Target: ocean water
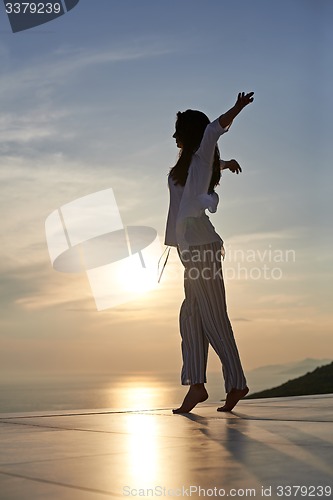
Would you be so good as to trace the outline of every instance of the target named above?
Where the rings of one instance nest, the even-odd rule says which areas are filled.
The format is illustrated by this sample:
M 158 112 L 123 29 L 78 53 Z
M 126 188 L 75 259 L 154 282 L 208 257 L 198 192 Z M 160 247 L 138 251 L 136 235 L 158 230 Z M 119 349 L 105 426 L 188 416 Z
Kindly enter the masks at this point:
M 77 376 L 40 378 L 0 382 L 0 413 L 83 410 L 124 409 L 134 410 L 143 409 L 173 408 L 179 406 L 188 388 L 180 385 L 179 374 L 172 373 L 160 375 L 148 374 L 98 376 L 82 377 Z M 207 387 L 210 397 L 208 401 L 220 401 L 225 395 L 222 377 L 220 373 L 209 374 L 209 380 Z
M 30 378 L 23 377 L 12 380 L 8 379 L 0 381 L 0 413 L 85 410 L 122 409 L 136 410 L 143 409 L 174 408 L 181 404 L 188 387 L 181 386 L 179 373 L 157 374 L 153 373 L 121 374 L 80 376 L 66 376 Z M 307 359 L 296 363 L 264 366 L 251 371 L 246 371 L 246 376 L 251 393 L 277 386 L 291 379 L 332 361 L 324 359 Z M 207 376 L 208 382 L 206 386 L 209 394 L 208 402 L 220 402 L 225 396 L 223 379 L 221 372 L 208 372 Z

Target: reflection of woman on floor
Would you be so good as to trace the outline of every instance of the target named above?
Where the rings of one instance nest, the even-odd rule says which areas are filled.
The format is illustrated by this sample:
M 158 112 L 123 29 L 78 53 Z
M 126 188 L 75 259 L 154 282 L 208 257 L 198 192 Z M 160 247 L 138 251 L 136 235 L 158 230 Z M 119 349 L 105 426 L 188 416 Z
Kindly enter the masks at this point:
M 179 160 L 171 170 L 168 179 L 170 195 L 170 203 L 166 229 L 165 245 L 176 246 L 185 269 L 184 276 L 185 299 L 181 307 L 180 316 L 180 330 L 182 341 L 182 349 L 183 363 L 181 379 L 183 385 L 191 385 L 180 408 L 172 411 L 176 413 L 188 413 L 200 402 L 204 401 L 209 397 L 205 388 L 208 347 L 210 343 L 221 360 L 226 392 L 226 404 L 217 411 L 231 411 L 238 402 L 248 391 L 232 329 L 227 313 L 224 284 L 221 265 L 222 241 L 205 213 L 205 209 L 215 213 L 218 202 L 218 197 L 214 190 L 220 179 L 221 170 L 228 169 L 238 174 L 242 170 L 236 160 L 224 161 L 220 159 L 217 143 L 220 136 L 228 130 L 232 122 L 244 107 L 253 101 L 253 92 L 246 94 L 240 93 L 233 107 L 211 123 L 205 114 L 199 111 L 189 110 L 177 114 L 174 137 L 180 150 Z

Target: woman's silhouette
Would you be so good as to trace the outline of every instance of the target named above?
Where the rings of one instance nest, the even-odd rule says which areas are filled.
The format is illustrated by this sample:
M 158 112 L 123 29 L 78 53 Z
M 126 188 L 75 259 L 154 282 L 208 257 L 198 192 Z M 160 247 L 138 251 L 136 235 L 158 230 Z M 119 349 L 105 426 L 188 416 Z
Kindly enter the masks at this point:
M 214 190 L 220 179 L 221 170 L 228 169 L 238 174 L 242 170 L 236 160 L 224 161 L 220 159 L 217 143 L 220 136 L 228 130 L 232 122 L 245 106 L 253 101 L 253 92 L 247 94 L 239 93 L 234 106 L 211 123 L 205 114 L 199 111 L 189 110 L 177 114 L 174 137 L 180 150 L 179 160 L 169 173 L 168 182 L 170 194 L 170 203 L 166 228 L 165 244 L 177 247 L 178 253 L 185 268 L 184 275 L 185 298 L 180 311 L 180 327 L 183 363 L 181 379 L 183 385 L 191 385 L 182 405 L 173 413 L 188 413 L 200 402 L 204 401 L 209 397 L 205 388 L 208 347 L 210 343 L 221 360 L 226 392 L 226 404 L 217 411 L 231 411 L 241 398 L 247 394 L 248 390 L 232 329 L 227 312 L 224 284 L 221 265 L 221 255 L 224 251 L 222 239 L 216 232 L 204 210 L 215 212 L 218 204 L 218 197 Z

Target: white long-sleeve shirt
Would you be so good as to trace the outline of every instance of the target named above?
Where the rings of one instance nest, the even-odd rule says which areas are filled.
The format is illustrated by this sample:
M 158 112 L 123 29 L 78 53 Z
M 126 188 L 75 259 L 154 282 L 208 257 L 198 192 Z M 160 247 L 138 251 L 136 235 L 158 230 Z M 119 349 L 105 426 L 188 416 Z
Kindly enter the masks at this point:
M 197 151 L 193 154 L 185 186 L 176 185 L 169 174 L 168 183 L 170 195 L 170 202 L 165 235 L 165 244 L 171 246 L 178 246 L 181 251 L 189 248 L 190 245 L 199 245 L 219 241 L 223 242 L 221 238 L 216 232 L 204 210 L 207 209 L 211 212 L 216 212 L 219 199 L 217 193 L 207 194 L 211 178 L 215 147 L 220 136 L 228 130 L 221 127 L 217 118 L 206 127 L 200 146 Z

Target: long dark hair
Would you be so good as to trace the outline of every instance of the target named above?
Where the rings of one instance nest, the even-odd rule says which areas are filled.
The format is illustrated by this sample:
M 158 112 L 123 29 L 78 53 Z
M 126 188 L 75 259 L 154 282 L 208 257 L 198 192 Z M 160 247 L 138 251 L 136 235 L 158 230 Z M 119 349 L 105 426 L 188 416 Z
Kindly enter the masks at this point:
M 199 147 L 204 134 L 205 129 L 210 122 L 207 116 L 200 111 L 188 109 L 184 112 L 178 112 L 175 128 L 175 135 L 182 145 L 179 158 L 175 166 L 171 169 L 170 174 L 175 183 L 183 186 L 185 185 L 192 156 Z M 220 156 L 218 147 L 216 145 L 212 167 L 212 175 L 208 191 L 208 193 L 214 192 L 214 189 L 219 183 L 221 175 L 220 164 Z

